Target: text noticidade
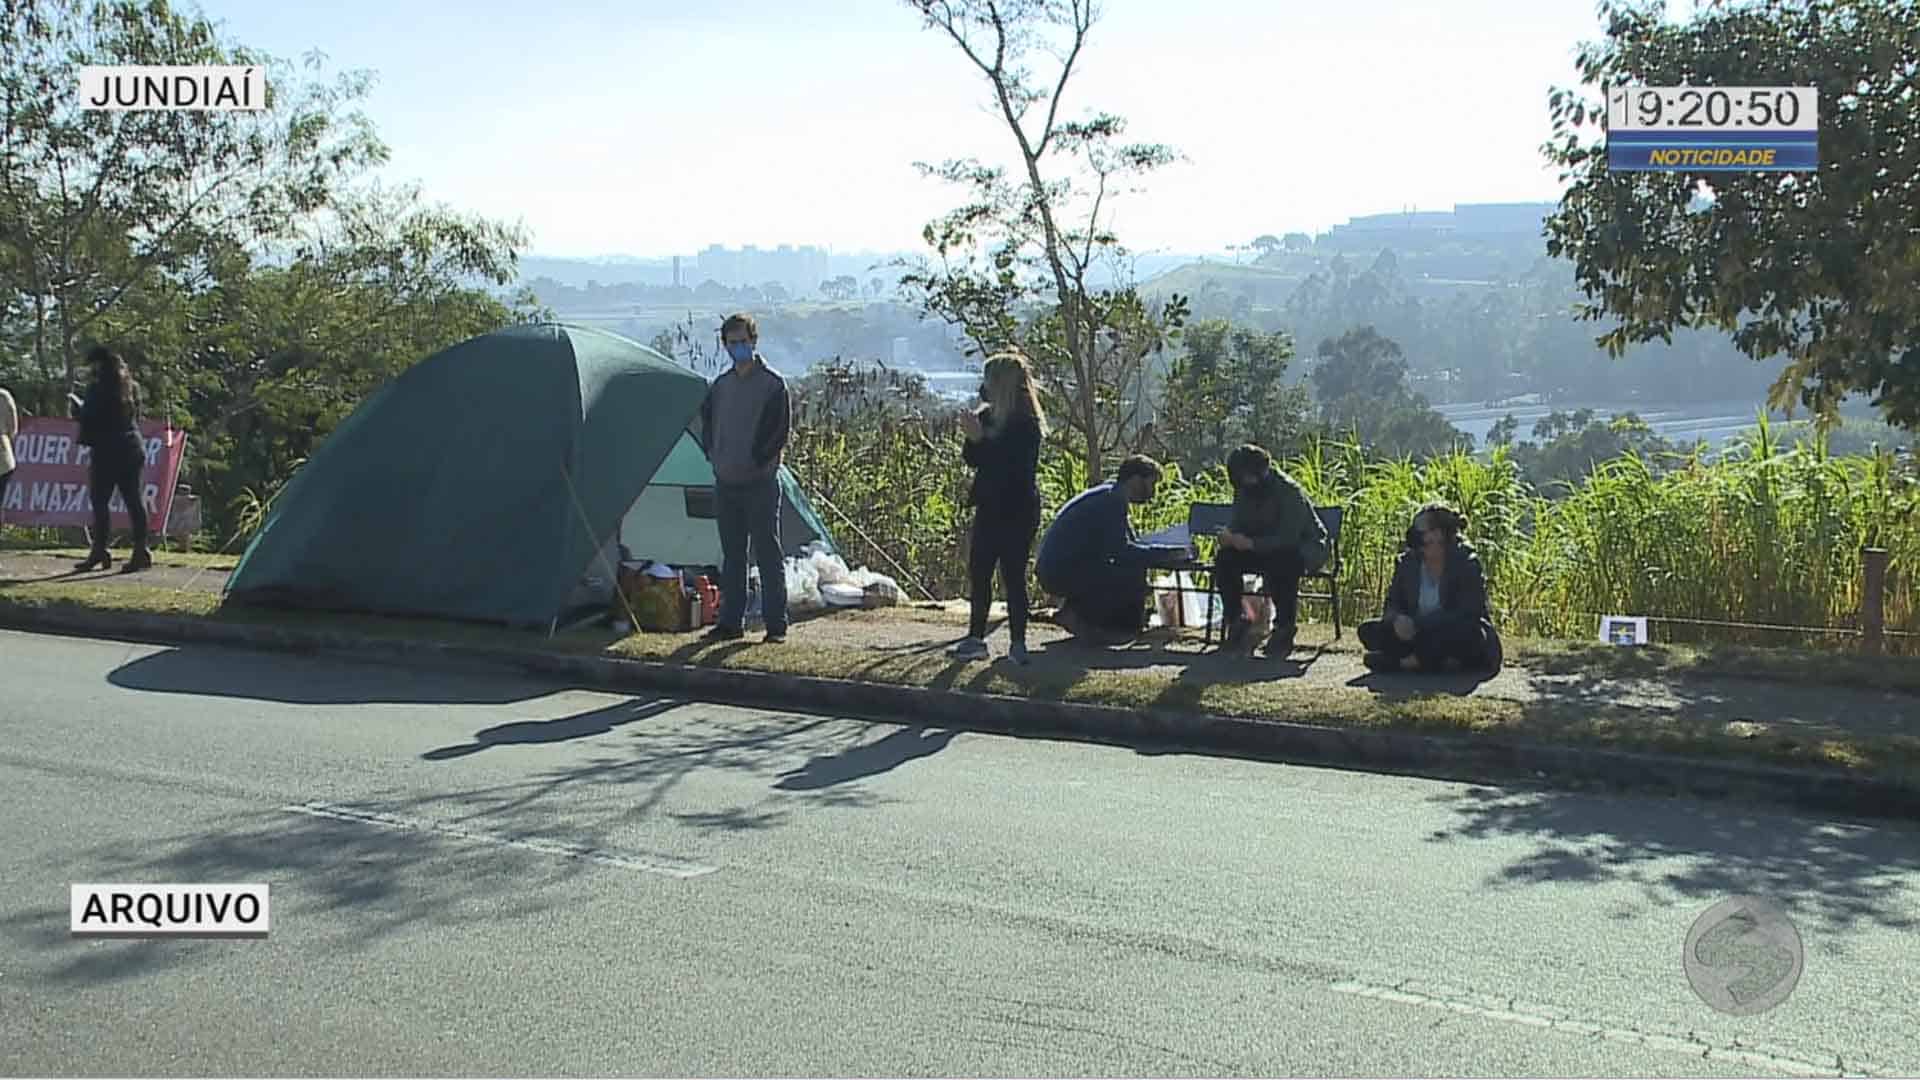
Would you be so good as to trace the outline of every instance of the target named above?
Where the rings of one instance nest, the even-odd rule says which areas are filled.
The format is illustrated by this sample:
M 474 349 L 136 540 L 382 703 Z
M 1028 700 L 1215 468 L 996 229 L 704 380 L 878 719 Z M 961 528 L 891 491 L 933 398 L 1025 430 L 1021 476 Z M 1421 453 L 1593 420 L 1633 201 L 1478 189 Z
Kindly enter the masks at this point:
M 267 938 L 270 919 L 268 884 L 225 885 L 77 884 L 71 886 L 71 932 L 73 937 L 153 938 Z
M 81 69 L 79 106 L 85 110 L 140 111 L 254 111 L 267 109 L 265 70 L 259 67 L 219 66 L 95 66 Z

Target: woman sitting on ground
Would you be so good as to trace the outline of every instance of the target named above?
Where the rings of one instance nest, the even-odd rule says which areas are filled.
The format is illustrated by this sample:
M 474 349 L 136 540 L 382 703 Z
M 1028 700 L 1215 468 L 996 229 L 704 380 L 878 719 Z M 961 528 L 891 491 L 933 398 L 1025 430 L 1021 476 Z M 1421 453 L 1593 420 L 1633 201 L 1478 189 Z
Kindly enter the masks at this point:
M 1397 669 L 1435 671 L 1461 668 L 1497 673 L 1503 660 L 1500 638 L 1491 621 L 1485 577 L 1479 558 L 1463 537 L 1467 520 L 1448 506 L 1435 503 L 1421 509 L 1407 535 L 1407 547 L 1398 559 L 1380 619 L 1364 622 L 1357 630 L 1368 667 L 1380 671 Z

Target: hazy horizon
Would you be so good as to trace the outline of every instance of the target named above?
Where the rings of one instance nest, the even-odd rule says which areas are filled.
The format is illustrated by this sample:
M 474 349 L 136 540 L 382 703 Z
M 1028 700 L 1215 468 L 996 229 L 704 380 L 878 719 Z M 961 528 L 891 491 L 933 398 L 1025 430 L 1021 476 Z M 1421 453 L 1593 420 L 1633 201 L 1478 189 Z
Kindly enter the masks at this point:
M 431 201 L 528 226 L 532 256 L 563 259 L 688 255 L 708 246 L 828 245 L 837 254 L 919 251 L 921 226 L 958 203 L 960 192 L 916 174 L 912 163 L 970 156 L 1004 163 L 1012 137 L 987 107 L 987 84 L 956 47 L 895 0 L 849 0 L 802 13 L 770 0 L 719 0 L 705 5 L 568 0 L 532 7 L 495 0 L 422 0 L 407 5 L 341 0 L 322 10 L 209 0 L 199 5 L 231 39 L 285 58 L 321 50 L 331 71 L 373 69 L 378 81 L 364 108 L 394 152 L 383 179 L 420 182 Z M 1322 232 L 1352 216 L 1471 203 L 1554 201 L 1562 189 L 1538 150 L 1550 133 L 1546 100 L 1552 86 L 1576 86 L 1575 48 L 1602 35 L 1591 0 L 1363 0 L 1335 8 L 1257 0 L 1218 0 L 1181 15 L 1137 0 L 1107 3 L 1061 111 L 1071 118 L 1097 108 L 1127 117 L 1129 139 L 1170 143 L 1187 157 L 1115 204 L 1115 230 L 1134 252 L 1215 253 L 1264 233 Z M 1689 0 L 1669 0 L 1675 16 L 1690 10 Z
M 615 251 L 592 253 L 560 253 L 530 248 L 520 254 L 521 258 L 573 262 L 667 262 L 676 257 L 684 258 L 698 255 L 699 249 L 667 251 Z M 756 247 L 761 253 L 775 252 L 782 244 L 788 244 L 796 250 L 810 246 L 824 250 L 836 258 L 850 258 L 924 254 L 924 246 L 889 249 L 845 249 L 821 242 L 783 241 L 776 243 L 749 243 L 721 245 L 730 251 L 738 251 L 749 245 Z M 1182 258 L 1244 258 L 1251 262 L 1254 254 L 1222 246 L 1217 248 L 1177 247 L 1147 251 L 1131 250 L 1131 255 L 1151 259 Z M 1284 230 L 1319 236 L 1354 219 L 1395 212 L 1398 208 L 1385 210 L 1362 210 L 1341 216 L 1327 228 L 1316 230 Z M 1454 204 L 1417 208 L 1420 213 L 1453 211 L 1456 206 L 1483 205 L 1478 201 L 1462 200 Z M 1557 199 L 1500 200 L 1506 202 L 1552 204 Z M 1280 231 L 1264 230 L 1278 236 Z

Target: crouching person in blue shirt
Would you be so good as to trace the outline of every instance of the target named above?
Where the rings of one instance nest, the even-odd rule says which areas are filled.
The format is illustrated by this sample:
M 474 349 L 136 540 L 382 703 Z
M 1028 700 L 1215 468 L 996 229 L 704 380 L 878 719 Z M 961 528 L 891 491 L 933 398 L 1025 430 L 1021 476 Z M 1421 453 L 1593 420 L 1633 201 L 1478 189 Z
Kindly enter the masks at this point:
M 1054 621 L 1073 635 L 1109 645 L 1131 641 L 1142 631 L 1148 594 L 1147 571 L 1152 567 L 1181 563 L 1194 557 L 1190 546 L 1142 544 L 1137 540 L 1128 515 L 1130 504 L 1150 502 L 1163 473 L 1158 463 L 1147 456 L 1133 455 L 1120 464 L 1115 480 L 1082 492 L 1062 508 L 1045 533 L 1035 563 L 1036 578 L 1047 592 L 1065 599 Z
M 1436 671 L 1456 669 L 1497 672 L 1502 665 L 1502 643 L 1491 619 L 1484 571 L 1476 553 L 1463 537 L 1467 519 L 1443 504 L 1430 504 L 1417 513 L 1388 589 L 1381 618 L 1363 623 L 1356 632 L 1367 652 L 1365 662 L 1371 669 Z

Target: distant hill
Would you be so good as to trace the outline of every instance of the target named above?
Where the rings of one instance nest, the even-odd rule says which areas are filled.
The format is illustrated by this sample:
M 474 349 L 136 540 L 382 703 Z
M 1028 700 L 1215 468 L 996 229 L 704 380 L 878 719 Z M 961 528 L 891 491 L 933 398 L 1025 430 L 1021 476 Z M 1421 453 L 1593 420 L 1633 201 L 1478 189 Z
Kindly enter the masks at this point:
M 1238 295 L 1246 295 L 1253 304 L 1261 306 L 1278 305 L 1309 275 L 1295 268 L 1277 269 L 1250 264 L 1236 264 L 1209 260 L 1189 263 L 1159 274 L 1141 283 L 1141 292 L 1151 298 L 1160 299 L 1176 294 L 1197 297 L 1211 288 Z

